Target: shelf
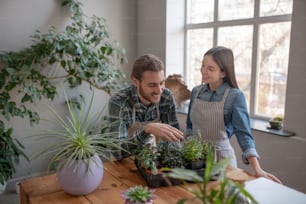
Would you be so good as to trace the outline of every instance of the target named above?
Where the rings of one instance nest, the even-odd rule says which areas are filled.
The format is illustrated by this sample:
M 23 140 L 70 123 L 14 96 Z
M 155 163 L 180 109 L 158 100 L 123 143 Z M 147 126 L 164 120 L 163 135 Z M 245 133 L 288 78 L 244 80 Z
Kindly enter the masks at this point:
M 283 129 L 277 130 L 269 128 L 269 123 L 270 122 L 256 119 L 250 119 L 251 127 L 254 130 L 263 132 L 280 136 L 285 137 L 290 137 L 295 135 L 295 133 L 293 132 L 287 131 L 282 128 Z

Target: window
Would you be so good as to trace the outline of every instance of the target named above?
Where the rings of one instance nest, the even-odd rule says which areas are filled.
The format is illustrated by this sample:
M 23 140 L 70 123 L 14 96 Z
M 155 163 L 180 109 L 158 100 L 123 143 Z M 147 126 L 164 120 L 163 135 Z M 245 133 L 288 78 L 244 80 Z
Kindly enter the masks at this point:
M 186 8 L 186 61 L 185 80 L 189 87 L 193 87 L 201 83 L 200 67 L 203 55 L 210 48 L 217 45 L 222 45 L 230 48 L 234 51 L 236 75 L 240 89 L 244 92 L 248 105 L 250 116 L 257 118 L 270 118 L 279 114 L 284 114 L 287 76 L 289 52 L 291 23 L 292 0 L 214 0 L 185 0 Z

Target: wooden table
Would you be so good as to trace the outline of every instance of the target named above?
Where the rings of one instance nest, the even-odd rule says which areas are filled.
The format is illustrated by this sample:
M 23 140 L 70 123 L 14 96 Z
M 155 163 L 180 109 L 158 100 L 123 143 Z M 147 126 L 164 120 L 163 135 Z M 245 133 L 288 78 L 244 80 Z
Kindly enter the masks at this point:
M 136 185 L 146 185 L 145 179 L 143 179 L 135 166 L 132 158 L 127 158 L 120 161 L 104 163 L 104 176 L 99 188 L 92 193 L 84 196 L 72 196 L 62 191 L 56 179 L 56 175 L 54 174 L 28 179 L 21 182 L 20 187 L 20 198 L 21 204 L 56 204 L 60 203 L 75 204 L 119 204 L 124 202 L 120 195 L 122 191 L 127 189 L 129 187 Z M 196 185 L 191 183 L 186 185 L 181 185 L 156 188 L 157 197 L 154 201 L 155 204 L 166 204 L 177 203 L 178 200 L 182 198 L 189 198 L 193 197 L 193 194 L 189 192 L 188 188 L 196 188 Z M 216 182 L 212 182 L 208 185 L 214 186 Z M 253 179 L 251 175 L 249 179 Z

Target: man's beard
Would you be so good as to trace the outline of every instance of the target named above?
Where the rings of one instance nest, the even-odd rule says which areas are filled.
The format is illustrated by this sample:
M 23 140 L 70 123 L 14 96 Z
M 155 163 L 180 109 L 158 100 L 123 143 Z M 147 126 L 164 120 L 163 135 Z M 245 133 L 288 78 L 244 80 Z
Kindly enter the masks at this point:
M 147 102 L 152 103 L 150 104 L 155 104 L 159 103 L 160 99 L 160 95 L 159 98 L 158 100 L 152 100 L 153 96 L 152 97 L 152 93 L 148 94 L 145 94 L 141 86 L 139 86 L 139 94 L 141 98 Z

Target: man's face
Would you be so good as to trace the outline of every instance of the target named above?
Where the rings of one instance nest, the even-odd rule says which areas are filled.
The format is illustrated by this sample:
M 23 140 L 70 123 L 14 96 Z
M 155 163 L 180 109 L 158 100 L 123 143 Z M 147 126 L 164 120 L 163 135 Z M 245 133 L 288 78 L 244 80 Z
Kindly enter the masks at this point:
M 164 88 L 165 88 L 165 82 L 164 71 L 160 71 L 156 72 L 152 71 L 147 71 L 143 73 L 143 75 L 141 81 L 140 81 L 136 79 L 133 80 L 135 87 L 136 85 L 138 95 L 140 100 L 142 104 L 146 105 L 155 104 L 159 102 Z

